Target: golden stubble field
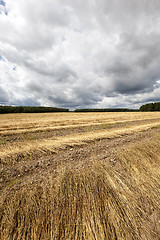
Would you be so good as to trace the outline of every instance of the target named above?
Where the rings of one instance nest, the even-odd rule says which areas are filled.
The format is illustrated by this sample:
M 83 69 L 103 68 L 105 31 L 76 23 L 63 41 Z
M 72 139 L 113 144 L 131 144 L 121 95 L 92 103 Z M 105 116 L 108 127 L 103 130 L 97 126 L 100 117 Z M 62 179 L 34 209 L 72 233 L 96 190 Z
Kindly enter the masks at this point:
M 14 114 L 0 115 L 0 159 L 1 163 L 0 176 L 1 193 L 0 232 L 0 239 L 78 239 L 105 239 L 109 240 L 116 239 L 120 240 L 141 239 L 159 239 L 160 231 L 160 112 L 149 112 L 115 113 L 54 113 L 32 114 Z

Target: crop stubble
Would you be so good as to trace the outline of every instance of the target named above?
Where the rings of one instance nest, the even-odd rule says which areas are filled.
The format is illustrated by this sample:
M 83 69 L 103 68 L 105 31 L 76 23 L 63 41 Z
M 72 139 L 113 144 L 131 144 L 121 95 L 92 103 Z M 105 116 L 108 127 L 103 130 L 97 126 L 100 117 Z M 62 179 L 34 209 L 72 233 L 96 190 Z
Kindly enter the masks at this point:
M 0 216 L 1 222 L 1 239 L 8 239 L 127 239 L 159 239 L 160 231 L 160 213 L 159 209 L 160 199 L 160 169 L 159 165 L 160 159 L 160 152 L 159 147 L 160 139 L 159 135 L 160 129 L 160 113 L 152 113 L 91 113 L 27 114 L 1 115 L 0 129 L 1 137 L 0 151 L 1 165 L 1 201 L 2 211 Z

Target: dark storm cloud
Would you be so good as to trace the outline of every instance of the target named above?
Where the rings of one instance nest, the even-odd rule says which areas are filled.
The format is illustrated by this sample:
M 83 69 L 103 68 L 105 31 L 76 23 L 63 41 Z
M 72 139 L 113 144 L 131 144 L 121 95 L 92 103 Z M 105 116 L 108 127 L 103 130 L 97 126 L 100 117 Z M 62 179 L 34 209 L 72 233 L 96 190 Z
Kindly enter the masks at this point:
M 160 53 L 160 46 L 158 43 L 159 35 L 155 35 L 151 34 L 143 36 L 134 36 L 126 34 L 122 34 L 120 42 L 117 47 L 119 51 L 117 55 L 111 64 L 110 64 L 104 69 L 106 76 L 111 76 L 113 83 L 113 88 L 112 90 L 118 93 L 123 94 L 134 94 L 139 92 L 143 93 L 144 92 L 152 92 L 155 87 L 156 83 L 160 78 L 160 69 L 159 67 L 160 61 L 159 57 Z
M 143 91 L 145 92 L 146 90 L 143 85 L 142 83 L 138 84 L 131 83 L 129 84 L 121 82 L 117 82 L 115 85 L 114 91 L 115 91 L 121 94 L 135 94 L 133 93 L 143 92 Z
M 159 99 L 160 91 L 160 47 L 159 43 L 160 35 L 160 0 L 118 0 L 114 1 L 104 0 L 95 1 L 89 0 L 57 0 L 53 1 L 49 0 L 44 1 L 38 0 L 33 1 L 29 0 L 9 0 L 4 3 L 0 4 L 0 11 L 4 13 L 4 9 L 8 12 L 8 16 L 4 14 L 0 14 L 0 28 L 3 33 L 0 37 L 0 51 L 6 61 L 0 61 L 0 74 L 3 84 L 3 89 L 7 89 L 9 100 L 12 104 L 17 104 L 59 106 L 74 108 L 79 107 L 115 107 L 119 106 L 128 107 L 139 107 L 141 103 L 147 102 L 151 99 L 155 101 Z M 13 70 L 16 65 L 16 71 Z
M 38 106 L 41 104 L 39 102 L 32 98 L 28 98 L 28 99 L 21 100 L 17 100 L 15 101 L 15 105 L 20 106 Z
M 80 107 L 83 108 L 90 107 L 96 104 L 100 97 L 95 95 L 95 94 L 88 91 L 84 92 L 84 90 L 82 91 L 78 90 L 79 92 L 78 94 L 77 91 L 74 91 L 72 98 L 68 98 L 68 95 L 63 92 L 60 92 L 60 94 L 57 94 L 53 93 L 53 95 L 50 95 L 47 97 L 50 101 L 55 103 L 61 107 L 66 107 L 70 108 L 70 107 L 74 108 L 78 107 L 79 109 Z
M 76 73 L 66 64 L 53 64 L 48 64 L 44 61 L 37 61 L 29 62 L 25 61 L 24 64 L 25 66 L 31 70 L 32 70 L 42 75 L 46 76 L 55 77 L 56 80 L 60 82 L 68 81 L 72 78 L 69 77 L 76 77 Z
M 28 89 L 29 91 L 34 93 L 35 92 L 39 93 L 40 94 L 44 93 L 43 92 L 43 88 L 44 90 L 43 85 L 44 84 L 40 85 L 39 81 L 37 84 L 36 81 L 32 81 L 34 82 L 29 82 L 27 86 L 26 87 L 27 91 Z
M 77 102 L 77 107 L 78 105 L 81 106 L 90 106 L 94 105 L 101 100 L 102 100 L 102 96 L 95 90 L 97 89 L 94 89 L 90 88 L 85 85 L 83 86 L 75 87 L 74 89 L 75 99 L 76 104 Z

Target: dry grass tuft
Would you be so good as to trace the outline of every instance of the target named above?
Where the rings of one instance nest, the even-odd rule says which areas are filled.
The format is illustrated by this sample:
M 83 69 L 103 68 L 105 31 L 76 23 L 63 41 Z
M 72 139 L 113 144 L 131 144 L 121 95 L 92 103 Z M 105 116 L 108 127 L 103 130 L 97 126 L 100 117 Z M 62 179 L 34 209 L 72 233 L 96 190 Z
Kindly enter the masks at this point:
M 11 198 L 6 199 L 3 203 L 3 211 L 1 217 L 1 239 L 51 239 L 131 239 L 137 236 L 138 240 L 138 231 L 131 212 L 126 211 L 125 203 L 116 191 L 106 174 L 102 172 L 96 172 L 89 170 L 84 172 L 80 171 L 66 170 L 59 178 L 55 187 L 53 186 L 51 181 L 49 186 L 42 187 L 28 186 L 19 191 Z
M 73 239 L 77 240 L 86 239 L 102 239 L 109 240 L 116 239 L 120 240 L 141 239 L 158 239 L 160 232 L 159 219 L 160 189 L 160 150 L 159 148 L 160 138 L 157 137 L 150 142 L 144 142 L 140 144 L 133 144 L 128 148 L 118 153 L 115 167 L 111 167 L 105 163 L 94 161 L 89 167 L 85 166 L 77 168 L 70 167 L 60 170 L 56 180 L 51 177 L 47 185 L 39 186 L 28 185 L 17 191 L 12 197 L 3 196 L 2 203 L 2 211 L 0 215 L 1 227 L 1 239 L 6 240 L 12 239 L 16 240 L 25 239 Z

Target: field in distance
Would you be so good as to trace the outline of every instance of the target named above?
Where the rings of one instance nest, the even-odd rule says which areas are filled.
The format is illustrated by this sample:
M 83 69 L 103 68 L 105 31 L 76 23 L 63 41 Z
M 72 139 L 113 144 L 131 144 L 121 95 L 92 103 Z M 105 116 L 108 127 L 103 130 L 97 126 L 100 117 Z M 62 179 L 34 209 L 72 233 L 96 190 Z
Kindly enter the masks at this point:
M 160 128 L 160 112 L 109 112 L 105 113 L 59 113 L 5 114 L 0 115 L 0 188 L 1 192 L 0 233 L 0 239 L 80 239 L 120 239 L 126 240 L 135 239 L 159 239 L 160 233 Z

